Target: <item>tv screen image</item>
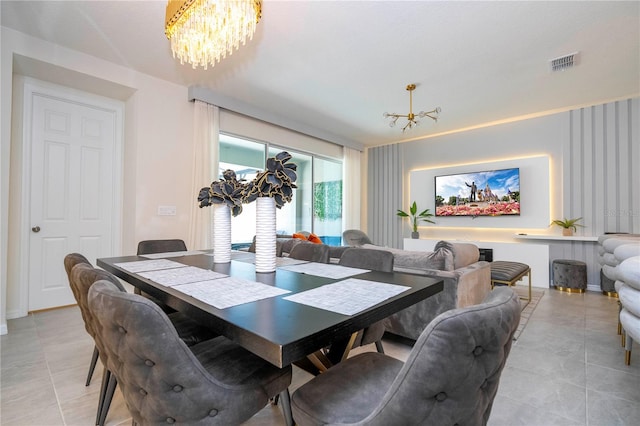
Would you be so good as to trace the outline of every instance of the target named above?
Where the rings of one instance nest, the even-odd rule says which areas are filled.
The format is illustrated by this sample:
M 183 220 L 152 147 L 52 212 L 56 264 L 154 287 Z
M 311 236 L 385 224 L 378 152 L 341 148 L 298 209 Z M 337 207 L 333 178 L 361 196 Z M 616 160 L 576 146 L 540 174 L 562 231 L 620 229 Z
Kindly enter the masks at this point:
M 507 169 L 494 170 L 469 173 L 435 176 L 435 196 L 436 216 L 489 216 L 520 215 L 520 183 L 519 168 L 511 168 Z

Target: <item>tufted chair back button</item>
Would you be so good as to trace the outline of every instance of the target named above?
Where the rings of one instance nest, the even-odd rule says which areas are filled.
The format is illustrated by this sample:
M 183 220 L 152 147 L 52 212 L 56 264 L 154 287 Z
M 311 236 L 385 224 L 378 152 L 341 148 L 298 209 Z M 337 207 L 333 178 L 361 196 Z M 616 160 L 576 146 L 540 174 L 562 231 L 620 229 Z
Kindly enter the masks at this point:
M 445 392 L 441 392 L 437 394 L 436 397 L 435 397 L 438 402 L 441 402 L 447 399 L 447 394 Z
M 139 391 L 140 394 L 144 396 L 148 395 L 147 394 L 147 391 L 141 388 Z
M 149 366 L 150 367 L 154 366 L 155 364 L 154 362 L 148 359 L 146 360 L 145 361 L 145 365 Z
M 473 353 L 474 356 L 478 356 L 482 354 L 484 350 L 481 346 L 478 346 L 474 348 Z
M 126 330 L 121 326 L 120 327 L 119 325 L 118 330 L 121 334 L 126 334 Z
M 213 409 L 209 412 L 208 416 L 210 417 L 214 417 L 218 414 L 218 410 L 217 409 Z
M 183 387 L 179 385 L 176 385 L 172 388 L 174 392 L 181 392 L 183 389 Z
M 170 424 L 174 424 L 176 420 L 173 418 L 169 417 L 166 419 L 166 423 Z

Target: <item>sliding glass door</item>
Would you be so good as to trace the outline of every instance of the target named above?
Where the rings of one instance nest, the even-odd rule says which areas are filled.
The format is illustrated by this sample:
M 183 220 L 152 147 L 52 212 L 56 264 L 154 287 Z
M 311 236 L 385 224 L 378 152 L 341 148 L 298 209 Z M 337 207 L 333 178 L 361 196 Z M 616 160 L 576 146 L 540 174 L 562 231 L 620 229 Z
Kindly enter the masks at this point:
M 312 232 L 320 237 L 327 244 L 340 245 L 342 228 L 342 162 L 338 160 L 325 159 L 306 153 L 296 151 L 268 143 L 248 140 L 238 137 L 220 133 L 219 164 L 220 179 L 224 170 L 233 169 L 239 179 L 253 180 L 259 171 L 264 170 L 267 157 L 272 157 L 282 151 L 288 151 L 292 156 L 291 162 L 297 164 L 297 179 L 292 202 L 286 204 L 277 211 L 277 233 L 282 234 L 290 234 L 301 231 Z M 243 213 L 232 219 L 232 242 L 236 247 L 250 243 L 255 233 L 255 203 L 243 205 Z

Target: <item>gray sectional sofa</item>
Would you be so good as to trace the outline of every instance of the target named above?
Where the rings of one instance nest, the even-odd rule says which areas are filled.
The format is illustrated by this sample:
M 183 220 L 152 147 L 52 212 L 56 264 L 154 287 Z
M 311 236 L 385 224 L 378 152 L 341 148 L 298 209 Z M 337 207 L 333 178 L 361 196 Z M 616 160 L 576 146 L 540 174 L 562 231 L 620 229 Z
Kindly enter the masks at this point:
M 441 241 L 436 244 L 433 251 L 410 251 L 367 244 L 348 246 L 330 246 L 330 256 L 333 262 L 337 263 L 343 252 L 351 246 L 389 251 L 394 254 L 394 270 L 443 279 L 444 287 L 442 292 L 397 313 L 384 320 L 386 331 L 415 341 L 427 325 L 439 314 L 448 310 L 482 303 L 491 289 L 491 271 L 489 262 L 479 261 L 479 248 L 472 244 Z M 313 244 L 287 235 L 277 235 L 277 256 L 286 256 L 296 244 Z M 255 239 L 248 251 L 255 252 Z
M 432 252 L 424 251 L 410 251 L 365 244 L 359 247 L 391 251 L 394 255 L 394 270 L 424 275 L 428 277 L 444 279 L 444 290 L 440 293 L 401 311 L 384 320 L 386 331 L 406 338 L 416 340 L 427 325 L 439 314 L 448 310 L 478 304 L 482 302 L 491 289 L 491 276 L 490 263 L 485 261 L 479 261 L 479 251 L 476 245 L 464 243 L 452 243 L 445 241 L 439 241 Z

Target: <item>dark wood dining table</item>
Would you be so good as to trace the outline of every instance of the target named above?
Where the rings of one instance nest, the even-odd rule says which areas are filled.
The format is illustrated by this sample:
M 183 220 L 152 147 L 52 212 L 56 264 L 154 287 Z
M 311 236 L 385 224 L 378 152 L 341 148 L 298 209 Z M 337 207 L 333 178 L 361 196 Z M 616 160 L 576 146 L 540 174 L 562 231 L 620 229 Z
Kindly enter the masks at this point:
M 235 260 L 225 264 L 214 264 L 212 256 L 205 252 L 169 258 L 174 261 L 187 265 L 215 271 L 234 277 L 262 283 L 290 291 L 290 293 L 257 301 L 220 309 L 186 294 L 173 287 L 165 286 L 119 267 L 119 263 L 148 260 L 140 256 L 128 256 L 97 259 L 97 265 L 144 292 L 151 295 L 172 308 L 186 314 L 230 339 L 262 358 L 279 367 L 283 367 L 305 358 L 311 354 L 329 346 L 345 345 L 352 334 L 390 315 L 442 291 L 443 281 L 423 276 L 396 272 L 390 273 L 371 271 L 350 277 L 360 279 L 407 286 L 407 290 L 357 314 L 346 315 L 287 300 L 286 296 L 340 281 L 335 279 L 294 272 L 279 268 L 274 273 L 256 273 L 252 263 Z M 329 360 L 333 363 L 339 362 L 340 349 L 329 353 Z

